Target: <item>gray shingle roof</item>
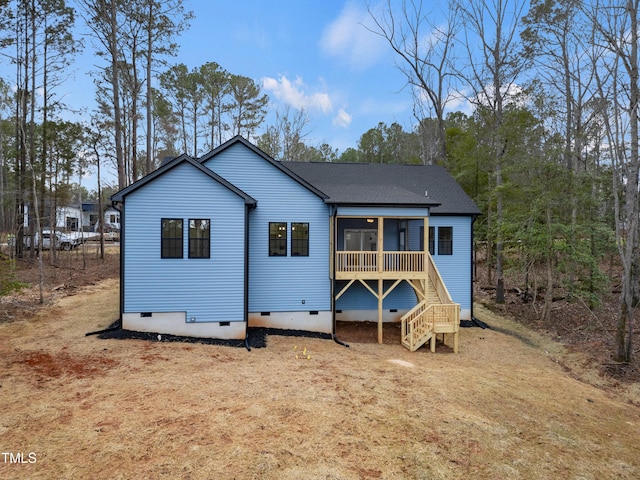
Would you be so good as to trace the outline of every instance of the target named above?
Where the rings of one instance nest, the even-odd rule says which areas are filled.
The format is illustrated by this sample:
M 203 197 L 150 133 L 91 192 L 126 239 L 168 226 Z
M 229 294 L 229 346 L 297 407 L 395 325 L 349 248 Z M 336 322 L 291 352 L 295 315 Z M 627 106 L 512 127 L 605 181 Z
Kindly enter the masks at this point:
M 427 165 L 378 164 L 313 162 L 281 162 L 281 164 L 327 195 L 327 203 L 358 205 L 387 205 L 430 206 L 432 214 L 477 215 L 481 213 L 476 205 L 455 180 L 443 167 Z

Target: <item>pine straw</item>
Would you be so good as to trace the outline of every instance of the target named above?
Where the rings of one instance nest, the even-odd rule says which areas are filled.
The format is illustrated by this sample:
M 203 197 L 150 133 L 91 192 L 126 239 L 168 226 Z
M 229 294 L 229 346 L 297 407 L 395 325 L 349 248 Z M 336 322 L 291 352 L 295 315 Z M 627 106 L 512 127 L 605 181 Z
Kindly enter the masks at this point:
M 0 434 L 2 452 L 36 453 L 36 464 L 0 464 L 0 478 L 189 479 L 231 478 L 244 479 L 297 479 L 426 478 L 430 479 L 611 478 L 631 479 L 640 478 L 640 409 L 614 390 L 600 389 L 575 379 L 570 356 L 561 347 L 479 307 L 475 313 L 493 329 L 463 328 L 458 356 L 440 344 L 435 355 L 424 348 L 412 354 L 398 344 L 352 343 L 348 349 L 330 340 L 268 335 L 266 348 L 254 349 L 184 342 L 102 339 L 84 334 L 108 327 L 117 316 L 118 280 L 107 280 L 58 301 L 31 319 L 0 324 L 0 396 Z

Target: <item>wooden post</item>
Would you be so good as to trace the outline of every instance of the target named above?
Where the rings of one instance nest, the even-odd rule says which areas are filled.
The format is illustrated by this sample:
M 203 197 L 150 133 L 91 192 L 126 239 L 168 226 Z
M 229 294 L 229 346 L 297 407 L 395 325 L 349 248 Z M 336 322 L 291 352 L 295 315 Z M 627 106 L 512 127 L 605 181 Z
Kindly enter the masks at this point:
M 429 218 L 424 216 L 424 240 L 423 238 L 424 246 L 424 263 L 423 267 L 425 275 L 424 294 L 425 301 L 429 298 L 429 249 Z
M 377 269 L 378 273 L 382 273 L 384 270 L 383 260 L 384 258 L 383 252 L 384 248 L 383 249 L 384 243 L 384 221 L 383 217 L 378 217 L 377 234 L 377 261 L 378 267 Z
M 378 217 L 378 243 L 377 247 L 378 265 L 378 271 L 380 275 L 384 270 L 384 253 L 383 255 L 384 247 L 384 221 L 383 217 Z M 383 292 L 383 280 L 380 276 L 378 279 L 378 343 L 383 344 L 383 299 L 384 301 Z
M 329 251 L 330 249 L 329 275 L 330 279 L 335 281 L 334 274 L 334 265 L 336 254 L 336 234 L 335 217 L 332 215 L 330 215 L 330 238 Z
M 383 279 L 379 277 L 378 282 L 378 343 L 381 344 L 383 343 Z

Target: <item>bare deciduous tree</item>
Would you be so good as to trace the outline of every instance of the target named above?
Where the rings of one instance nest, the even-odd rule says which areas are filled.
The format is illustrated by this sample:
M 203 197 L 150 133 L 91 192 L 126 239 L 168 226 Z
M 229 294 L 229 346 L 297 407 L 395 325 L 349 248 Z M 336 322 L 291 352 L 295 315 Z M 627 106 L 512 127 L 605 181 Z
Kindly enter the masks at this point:
M 503 163 L 505 162 L 506 140 L 503 130 L 504 112 L 505 104 L 519 89 L 517 82 L 526 65 L 525 58 L 518 43 L 521 26 L 520 21 L 527 3 L 523 0 L 469 0 L 455 2 L 460 13 L 466 36 L 465 44 L 468 54 L 468 65 L 462 73 L 474 95 L 471 100 L 487 109 L 491 115 L 491 128 L 487 140 L 494 163 L 494 179 L 493 192 L 495 196 L 495 225 L 490 229 L 487 258 L 490 266 L 492 235 L 495 242 L 496 302 L 504 303 L 504 246 L 502 229 L 503 225 Z M 489 223 L 493 222 L 490 209 L 487 214 Z
M 446 161 L 445 108 L 451 97 L 456 75 L 453 65 L 453 54 L 456 37 L 459 27 L 458 8 L 453 8 L 448 11 L 446 21 L 440 25 L 435 25 L 430 21 L 431 13 L 425 10 L 422 0 L 403 0 L 397 9 L 393 7 L 391 0 L 387 0 L 386 4 L 380 14 L 369 7 L 369 13 L 375 25 L 369 30 L 385 39 L 399 59 L 398 67 L 402 71 L 415 94 L 414 101 L 418 107 L 413 110 L 421 113 L 418 123 L 422 121 L 425 109 L 421 107 L 426 103 L 426 111 L 434 113 L 437 124 L 435 143 L 435 158 L 426 158 L 424 163 L 438 163 L 442 164 Z
M 615 204 L 616 238 L 622 266 L 622 283 L 616 332 L 614 359 L 623 362 L 630 362 L 633 355 L 634 309 L 637 302 L 636 293 L 640 274 L 639 201 L 640 173 L 639 144 L 639 123 L 640 79 L 638 55 L 638 28 L 639 0 L 629 0 L 623 3 L 611 0 L 595 1 L 588 12 L 594 29 L 592 45 L 601 47 L 606 54 L 595 57 L 598 86 L 603 102 L 603 123 L 606 127 L 613 177 Z

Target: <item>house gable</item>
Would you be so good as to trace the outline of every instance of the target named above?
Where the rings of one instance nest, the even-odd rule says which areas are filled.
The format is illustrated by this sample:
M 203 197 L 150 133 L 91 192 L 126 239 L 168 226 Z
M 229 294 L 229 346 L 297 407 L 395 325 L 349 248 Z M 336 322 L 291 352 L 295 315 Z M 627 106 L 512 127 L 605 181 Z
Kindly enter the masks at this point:
M 185 163 L 189 164 L 194 168 L 242 198 L 247 205 L 255 206 L 255 200 L 232 184 L 228 182 L 223 178 L 217 175 L 212 171 L 206 168 L 190 156 L 184 154 L 164 164 L 159 168 L 113 195 L 111 199 L 114 204 L 123 202 L 125 197 L 142 187 L 165 175 L 173 169 Z
M 267 312 L 306 312 L 329 312 L 331 308 L 331 285 L 329 279 L 330 249 L 329 219 L 330 210 L 324 201 L 327 196 L 244 140 L 239 137 L 199 159 L 204 165 L 257 200 L 258 206 L 251 212 L 249 221 L 250 251 L 249 298 L 249 313 L 257 315 Z M 269 256 L 269 225 L 276 223 L 286 225 L 286 253 L 282 256 Z M 295 223 L 308 224 L 309 238 L 309 256 L 292 256 L 292 229 Z M 302 320 L 298 328 L 304 329 L 306 320 Z
M 112 197 L 120 201 L 122 208 L 123 269 L 121 274 L 123 327 L 132 330 L 195 336 L 243 338 L 246 330 L 246 222 L 249 208 L 255 207 L 255 200 L 188 157 L 183 156 L 161 168 L 157 172 Z M 181 258 L 162 258 L 162 222 L 171 219 L 182 223 L 182 238 L 177 248 L 182 250 Z M 209 256 L 205 258 L 190 258 L 190 220 L 205 220 L 209 226 Z M 242 323 L 242 327 L 235 326 L 236 322 Z
M 248 151 L 253 153 L 255 158 L 260 158 L 266 164 L 270 165 L 299 184 L 323 199 L 328 198 L 324 193 L 291 170 L 285 167 L 285 163 L 276 161 L 264 152 L 241 136 L 236 136 L 198 159 L 201 164 L 208 165 L 213 171 L 218 171 L 220 167 L 216 164 L 216 169 L 211 168 L 210 160 L 214 158 L 225 158 L 224 152 L 234 150 L 230 153 L 232 156 L 239 155 L 236 152 L 242 151 L 241 146 Z M 219 161 L 216 163 L 223 163 Z

